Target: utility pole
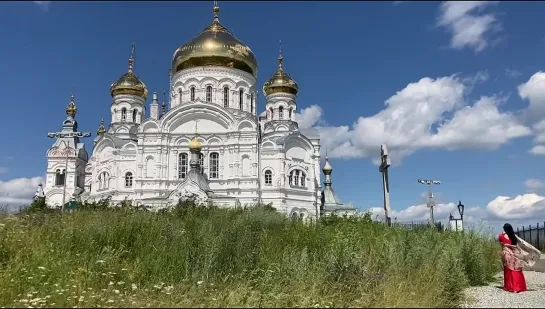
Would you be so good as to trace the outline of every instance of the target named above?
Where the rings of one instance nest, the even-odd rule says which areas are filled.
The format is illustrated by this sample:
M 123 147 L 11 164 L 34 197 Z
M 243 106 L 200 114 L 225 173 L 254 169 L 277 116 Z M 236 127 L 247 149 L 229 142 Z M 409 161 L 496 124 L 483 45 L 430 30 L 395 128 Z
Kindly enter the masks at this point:
M 433 208 L 435 207 L 435 201 L 431 186 L 432 185 L 440 185 L 441 183 L 440 181 L 436 180 L 426 180 L 418 179 L 418 183 L 427 185 L 428 187 L 428 198 L 427 207 L 430 208 L 430 222 L 431 224 L 435 224 L 434 217 L 434 212 Z
M 381 165 L 379 166 L 379 170 L 382 174 L 383 190 L 384 205 L 385 215 L 385 219 L 387 226 L 391 226 L 391 220 L 390 216 L 391 212 L 389 196 L 389 188 L 388 169 L 391 164 L 391 160 L 388 156 L 388 152 L 387 148 L 384 143 L 381 147 Z

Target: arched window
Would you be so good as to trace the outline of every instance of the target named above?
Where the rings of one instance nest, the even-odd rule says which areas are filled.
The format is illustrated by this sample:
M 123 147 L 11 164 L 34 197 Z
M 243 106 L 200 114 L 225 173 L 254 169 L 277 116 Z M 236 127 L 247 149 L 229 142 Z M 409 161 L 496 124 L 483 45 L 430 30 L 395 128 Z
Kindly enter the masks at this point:
M 289 109 L 289 119 L 292 120 L 292 115 L 293 109 L 291 106 Z
M 182 90 L 180 87 L 178 90 L 179 100 L 179 104 L 183 103 L 182 102 Z
M 302 171 L 297 169 L 293 169 L 289 174 L 288 177 L 288 181 L 290 186 L 305 187 L 306 187 L 306 181 L 305 183 L 306 178 L 306 174 Z
M 110 183 L 109 175 L 107 172 L 104 172 L 100 173 L 98 178 L 99 182 L 99 190 L 106 189 L 110 188 L 109 187 L 109 181 Z
M 135 123 L 137 122 L 137 110 L 133 110 L 132 117 L 132 122 Z
M 284 110 L 283 106 L 280 106 L 278 110 L 279 114 L 279 119 L 283 119 Z
M 127 172 L 125 175 L 125 187 L 128 188 L 132 187 L 133 185 L 133 174 L 131 172 Z
M 209 163 L 209 178 L 214 179 L 220 178 L 219 177 L 219 155 L 217 152 L 213 152 L 210 154 Z
M 229 89 L 228 87 L 224 87 L 223 90 L 223 103 L 225 108 L 229 107 Z
M 195 101 L 195 87 L 191 87 L 190 90 L 190 101 Z
M 272 106 L 269 110 L 270 114 L 270 120 L 273 120 L 274 114 Z
M 57 169 L 55 173 L 55 185 L 58 186 L 63 186 L 65 181 L 66 176 L 65 174 L 65 170 L 63 169 L 64 170 Z
M 252 114 L 254 111 L 254 95 L 252 92 L 250 95 L 250 110 Z
M 270 170 L 266 170 L 264 174 L 264 177 L 265 185 L 270 186 L 272 185 L 272 171 Z
M 245 90 L 241 89 L 239 91 L 239 109 L 242 110 L 243 110 L 243 101 L 244 91 Z
M 207 86 L 206 89 L 206 102 L 212 102 L 212 86 Z
M 200 153 L 199 156 L 199 161 L 200 171 L 203 176 L 204 174 L 204 157 L 203 153 Z
M 188 157 L 187 153 L 180 153 L 178 156 L 178 178 L 181 179 L 185 179 L 187 175 L 188 169 Z
M 126 121 L 127 115 L 127 110 L 126 108 L 122 108 L 121 113 L 121 119 L 124 123 Z

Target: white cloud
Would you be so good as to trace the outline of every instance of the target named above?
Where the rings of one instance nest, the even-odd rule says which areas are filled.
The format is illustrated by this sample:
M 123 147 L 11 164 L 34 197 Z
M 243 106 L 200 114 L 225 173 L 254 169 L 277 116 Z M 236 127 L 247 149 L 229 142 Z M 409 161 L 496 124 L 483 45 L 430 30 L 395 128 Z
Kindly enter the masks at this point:
M 39 184 L 44 182 L 42 177 L 34 177 L 32 178 L 20 178 L 14 179 L 7 181 L 0 181 L 0 207 L 4 208 L 5 207 L 9 210 L 17 210 L 19 207 L 30 204 L 32 201 L 33 196 Z
M 529 151 L 530 154 L 542 156 L 543 155 L 545 155 L 545 146 L 543 145 L 535 145 L 537 146 L 533 146 Z
M 521 195 L 512 198 L 505 196 L 499 196 L 487 204 L 487 208 L 488 214 L 494 218 L 508 220 L 539 220 L 535 218 L 542 218 L 545 214 L 545 197 L 532 193 Z
M 472 78 L 460 78 L 456 75 L 434 79 L 427 77 L 408 85 L 386 100 L 384 109 L 371 117 L 359 117 L 352 126 L 330 126 L 320 125 L 322 113 L 321 109 L 314 105 L 302 110 L 298 119 L 303 119 L 303 128 L 312 125 L 320 132 L 322 145 L 329 150 L 330 157 L 356 158 L 378 156 L 381 144 L 386 143 L 394 163 L 398 162 L 404 157 L 420 149 L 477 149 L 488 150 L 495 149 L 515 138 L 531 134 L 531 130 L 519 122 L 518 118 L 508 112 L 501 112 L 498 107 L 504 101 L 500 97 L 483 97 L 471 106 L 466 101 L 466 95 L 476 83 L 486 80 L 486 74 L 479 74 Z
M 301 113 L 296 113 L 295 118 L 296 121 L 298 122 L 299 128 L 310 128 L 317 124 L 317 123 L 320 119 L 323 113 L 323 112 L 322 108 L 316 105 L 312 105 L 302 110 Z
M 507 68 L 505 71 L 505 75 L 510 78 L 517 78 L 521 76 L 522 75 L 519 70 Z
M 49 8 L 50 2 L 52 1 L 33 1 L 33 2 L 45 11 L 47 12 Z
M 532 129 L 535 135 L 534 144 L 536 145 L 528 152 L 535 155 L 545 155 L 545 146 L 541 145 L 545 143 L 545 120 L 542 119 L 545 117 L 545 72 L 539 71 L 532 75 L 528 81 L 518 86 L 518 94 L 523 100 L 527 100 L 529 104 L 527 108 L 523 110 L 522 117 L 527 123 L 533 124 Z
M 516 227 L 534 225 L 545 216 L 545 197 L 533 193 L 529 193 L 512 198 L 505 196 L 498 196 L 491 201 L 484 207 L 469 207 L 466 205 L 464 212 L 464 220 L 469 226 L 474 225 L 484 222 L 489 226 L 494 228 L 496 232 L 500 231 L 502 226 L 505 222 L 509 222 Z M 411 222 L 418 223 L 425 222 L 430 218 L 429 209 L 425 204 L 410 206 L 401 210 L 396 210 L 392 211 L 392 220 L 397 219 L 397 222 L 409 223 Z M 456 203 L 450 203 L 438 203 L 434 209 L 434 218 L 438 221 L 446 223 L 450 214 L 459 219 L 459 214 Z M 382 221 L 384 217 L 384 211 L 382 207 L 374 207 L 369 209 L 372 213 L 374 218 L 376 217 Z M 527 180 L 527 186 L 537 186 L 541 188 L 545 187 L 545 183 L 537 180 Z
M 440 14 L 437 23 L 437 25 L 447 28 L 452 35 L 450 43 L 450 47 L 456 49 L 471 48 L 478 52 L 483 50 L 490 44 L 491 34 L 497 32 L 501 29 L 501 25 L 493 14 L 482 14 L 482 10 L 487 6 L 498 3 L 500 1 L 445 1 L 440 6 Z
M 545 72 L 540 71 L 532 75 L 528 81 L 518 86 L 518 93 L 521 98 L 529 101 L 529 105 L 527 111 L 527 115 L 525 115 L 529 121 L 535 121 L 544 117 L 545 115 Z
M 537 191 L 545 188 L 545 182 L 542 181 L 538 179 L 527 179 L 524 184 L 528 190 L 533 191 Z

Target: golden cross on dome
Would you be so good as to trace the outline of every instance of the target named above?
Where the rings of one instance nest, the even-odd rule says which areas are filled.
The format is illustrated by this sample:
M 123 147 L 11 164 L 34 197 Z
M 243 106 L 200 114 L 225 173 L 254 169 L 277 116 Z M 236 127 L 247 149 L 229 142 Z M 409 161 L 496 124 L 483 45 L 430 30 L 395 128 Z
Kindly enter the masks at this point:
M 219 9 L 218 2 L 216 1 L 214 1 L 214 5 L 213 9 L 214 15 L 214 21 L 218 21 L 219 17 Z
M 279 55 L 277 59 L 278 59 L 278 69 L 281 70 L 282 70 L 283 66 L 283 62 L 282 49 L 282 43 L 280 39 L 279 41 Z
M 132 44 L 131 55 L 129 59 L 129 72 L 132 72 L 134 64 L 135 45 L 135 43 Z
M 199 119 L 196 119 L 195 122 L 195 136 L 199 135 L 198 134 L 198 125 Z

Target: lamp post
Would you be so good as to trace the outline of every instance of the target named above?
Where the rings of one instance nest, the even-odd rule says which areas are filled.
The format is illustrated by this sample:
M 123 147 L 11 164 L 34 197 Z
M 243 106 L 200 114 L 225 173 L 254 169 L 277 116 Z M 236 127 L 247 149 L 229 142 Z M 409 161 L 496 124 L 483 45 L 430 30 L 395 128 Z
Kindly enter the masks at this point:
M 464 211 L 465 206 L 462 204 L 460 200 L 459 199 L 459 204 L 457 205 L 461 220 L 463 221 L 463 217 Z
M 458 222 L 461 222 L 460 229 L 460 231 L 463 231 L 463 218 L 464 210 L 465 206 L 459 200 L 459 204 L 457 206 L 460 216 L 460 219 L 455 219 L 451 212 L 449 219 L 449 220 L 451 224 L 451 230 L 459 231 L 457 230 L 459 230 L 458 226 L 459 226 Z M 454 230 L 452 227 L 452 223 L 454 223 Z
M 433 193 L 431 187 L 432 184 L 437 185 L 441 184 L 441 182 L 437 180 L 426 180 L 418 179 L 418 183 L 427 185 L 428 187 L 428 200 L 427 207 L 430 208 L 430 216 L 431 224 L 435 224 L 434 217 L 434 213 L 433 209 L 435 205 L 435 202 Z

